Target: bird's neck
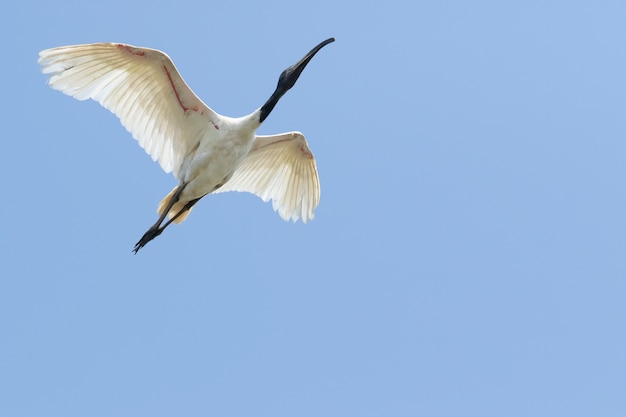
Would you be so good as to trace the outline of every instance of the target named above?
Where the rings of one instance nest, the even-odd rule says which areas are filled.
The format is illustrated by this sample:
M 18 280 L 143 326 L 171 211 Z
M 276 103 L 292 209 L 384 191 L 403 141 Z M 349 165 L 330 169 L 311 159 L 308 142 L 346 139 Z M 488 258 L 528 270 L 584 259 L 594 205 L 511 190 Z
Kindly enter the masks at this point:
M 252 113 L 242 117 L 230 119 L 232 124 L 236 127 L 235 131 L 243 137 L 250 135 L 254 136 L 255 132 L 261 124 L 260 119 L 261 109 L 258 109 Z
M 284 92 L 277 89 L 258 111 L 259 111 L 259 123 L 263 123 L 264 121 L 273 109 L 279 100 L 284 94 Z

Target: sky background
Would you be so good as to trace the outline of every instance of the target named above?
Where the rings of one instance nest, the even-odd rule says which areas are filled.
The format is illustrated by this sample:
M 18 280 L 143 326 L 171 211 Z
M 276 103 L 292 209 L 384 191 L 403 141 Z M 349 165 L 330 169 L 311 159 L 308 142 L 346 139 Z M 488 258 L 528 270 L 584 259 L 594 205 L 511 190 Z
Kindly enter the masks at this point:
M 14 417 L 260 416 L 346 417 L 473 416 L 626 416 L 626 4 L 622 1 L 453 1 L 429 2 L 247 1 L 134 2 L 116 1 L 11 2 L 3 7 L 0 29 L 4 42 L 1 158 L 0 260 L 0 415 Z M 134 256 L 130 250 L 156 218 L 156 205 L 177 183 L 149 158 L 113 116 L 94 102 L 79 102 L 47 87 L 36 61 L 40 50 L 68 44 L 113 41 L 160 49 L 169 54 L 192 89 L 217 113 L 240 117 L 258 108 L 272 93 L 280 72 L 330 35 L 338 39 L 317 55 L 257 133 L 304 132 L 316 157 L 323 194 L 312 223 L 285 223 L 268 204 L 249 194 L 231 193 L 205 197 L 185 222 L 171 227 Z

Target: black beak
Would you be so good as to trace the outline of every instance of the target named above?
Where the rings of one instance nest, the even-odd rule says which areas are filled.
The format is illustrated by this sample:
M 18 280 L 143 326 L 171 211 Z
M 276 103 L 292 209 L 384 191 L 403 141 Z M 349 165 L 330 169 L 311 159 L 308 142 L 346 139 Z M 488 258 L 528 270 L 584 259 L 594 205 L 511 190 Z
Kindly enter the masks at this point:
M 300 61 L 286 69 L 280 75 L 277 89 L 283 90 L 283 94 L 295 85 L 297 80 L 304 69 L 317 52 L 326 45 L 335 41 L 335 38 L 329 38 L 319 44 L 304 56 Z
M 282 72 L 279 78 L 278 84 L 275 91 L 265 104 L 261 107 L 260 122 L 262 123 L 272 110 L 278 101 L 287 91 L 293 87 L 304 69 L 318 51 L 328 44 L 334 42 L 336 38 L 329 38 L 317 45 L 300 60 L 295 64 L 289 67 Z

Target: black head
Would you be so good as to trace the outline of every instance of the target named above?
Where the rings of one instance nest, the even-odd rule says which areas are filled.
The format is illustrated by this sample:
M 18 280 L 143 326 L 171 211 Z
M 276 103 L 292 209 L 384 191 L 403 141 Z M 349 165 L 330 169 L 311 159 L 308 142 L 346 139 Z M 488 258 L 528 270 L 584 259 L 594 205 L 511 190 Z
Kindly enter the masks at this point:
M 300 61 L 284 70 L 280 75 L 276 89 L 272 95 L 265 104 L 261 107 L 260 122 L 262 123 L 272 110 L 280 98 L 290 89 L 294 86 L 301 73 L 318 51 L 326 45 L 335 41 L 335 38 L 329 38 L 319 44 L 304 56 Z

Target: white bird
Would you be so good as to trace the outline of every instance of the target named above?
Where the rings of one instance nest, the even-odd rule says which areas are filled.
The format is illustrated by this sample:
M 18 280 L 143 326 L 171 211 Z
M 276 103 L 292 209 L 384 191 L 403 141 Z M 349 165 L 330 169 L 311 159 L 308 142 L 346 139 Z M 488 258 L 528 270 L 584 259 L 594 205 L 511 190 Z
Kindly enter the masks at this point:
M 193 205 L 210 192 L 244 191 L 253 193 L 265 201 L 272 200 L 273 207 L 283 219 L 296 221 L 300 217 L 304 223 L 312 219 L 320 198 L 320 187 L 315 160 L 303 135 L 299 131 L 267 136 L 256 136 L 255 132 L 270 113 L 278 101 L 295 83 L 305 67 L 320 49 L 335 40 L 331 37 L 316 46 L 299 61 L 282 72 L 275 91 L 261 107 L 247 116 L 235 118 L 219 115 L 202 102 L 187 85 L 168 56 L 157 50 L 113 43 L 101 43 L 58 47 L 39 52 L 39 63 L 44 74 L 51 74 L 48 82 L 51 87 L 79 100 L 93 99 L 115 114 L 144 150 L 168 173 L 172 172 L 179 183 L 158 205 L 159 218 L 134 246 L 134 253 L 160 234 L 171 222 L 180 223 L 187 217 Z M 167 215 L 170 219 L 163 223 Z

